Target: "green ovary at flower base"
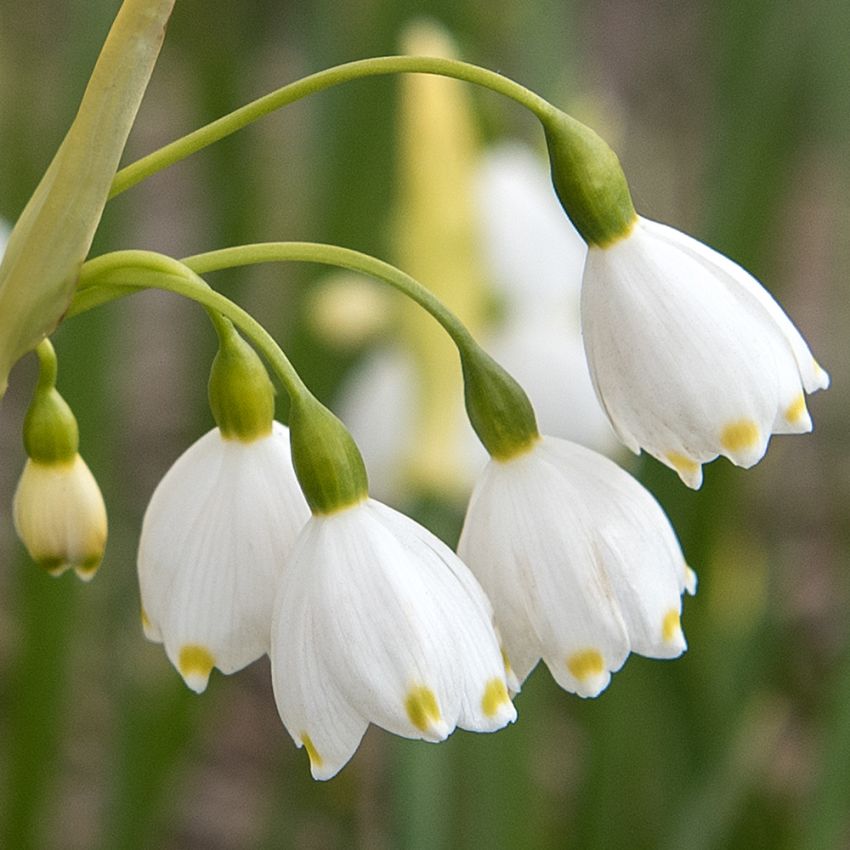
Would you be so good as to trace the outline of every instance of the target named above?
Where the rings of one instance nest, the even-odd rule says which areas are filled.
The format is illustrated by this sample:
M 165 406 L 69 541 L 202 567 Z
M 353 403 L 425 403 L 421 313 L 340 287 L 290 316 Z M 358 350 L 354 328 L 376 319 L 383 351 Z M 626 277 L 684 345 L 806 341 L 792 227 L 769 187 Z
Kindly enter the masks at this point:
M 107 536 L 107 521 L 105 505 L 96 481 L 78 452 L 78 429 L 74 415 L 55 387 L 56 373 L 56 358 L 50 343 L 45 339 L 39 344 L 40 376 L 24 425 L 24 440 L 28 458 L 14 497 L 13 512 L 16 531 L 33 559 L 52 575 L 58 576 L 71 568 L 86 582 L 94 576 L 102 560 Z

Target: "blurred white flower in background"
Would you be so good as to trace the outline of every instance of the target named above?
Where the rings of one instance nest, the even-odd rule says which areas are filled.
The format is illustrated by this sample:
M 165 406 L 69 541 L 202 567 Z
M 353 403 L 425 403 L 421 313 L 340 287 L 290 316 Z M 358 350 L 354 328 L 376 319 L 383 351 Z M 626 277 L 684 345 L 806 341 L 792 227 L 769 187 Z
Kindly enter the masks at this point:
M 564 215 L 554 195 L 545 162 L 527 147 L 511 144 L 493 148 L 482 156 L 473 182 L 480 260 L 491 295 L 500 307 L 499 316 L 478 331 L 479 341 L 521 384 L 534 404 L 541 432 L 572 440 L 611 456 L 620 446 L 594 394 L 581 340 L 579 313 L 580 287 L 586 246 Z M 404 460 L 421 406 L 415 358 L 405 348 L 403 339 L 367 355 L 344 384 L 336 408 L 360 446 L 369 471 L 370 488 L 376 495 L 392 502 L 406 488 Z M 457 405 L 453 444 L 441 447 L 447 454 L 454 452 L 460 491 L 466 493 L 488 459 L 465 418 L 460 397 L 444 399 L 446 405 Z

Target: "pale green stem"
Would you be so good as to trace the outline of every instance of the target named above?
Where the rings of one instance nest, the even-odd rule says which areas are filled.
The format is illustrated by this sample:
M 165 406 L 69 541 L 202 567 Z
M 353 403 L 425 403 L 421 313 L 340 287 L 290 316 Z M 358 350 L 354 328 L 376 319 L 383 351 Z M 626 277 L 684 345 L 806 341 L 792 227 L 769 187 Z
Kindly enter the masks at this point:
M 183 259 L 186 265 L 201 273 L 254 263 L 288 260 L 322 263 L 350 269 L 384 281 L 400 291 L 428 312 L 447 332 L 457 347 L 463 372 L 465 404 L 470 423 L 487 451 L 496 459 L 508 460 L 524 452 L 536 442 L 539 436 L 535 413 L 526 393 L 516 381 L 477 344 L 463 323 L 428 290 L 413 278 L 389 264 L 359 252 L 331 245 L 294 243 L 263 243 L 224 249 Z
M 437 57 L 403 56 L 386 56 L 354 61 L 321 71 L 271 92 L 159 149 L 118 171 L 112 183 L 110 198 L 114 197 L 154 174 L 231 134 L 273 111 L 311 95 L 343 83 L 363 78 L 403 73 L 423 73 L 458 79 L 486 88 L 510 98 L 529 110 L 545 125 L 558 110 L 535 92 L 491 70 L 457 60 Z
M 319 243 L 277 242 L 239 246 L 192 256 L 179 261 L 142 251 L 117 252 L 90 261 L 83 266 L 78 297 L 84 300 L 89 286 L 98 289 L 94 302 L 81 308 L 77 302 L 72 306 L 72 314 L 121 294 L 110 287 L 120 284 L 128 286 L 131 291 L 147 285 L 183 294 L 212 309 L 218 310 L 247 334 L 276 370 L 293 398 L 312 398 L 277 345 L 259 324 L 229 300 L 209 289 L 198 275 L 237 266 L 279 261 L 311 262 L 345 268 L 382 280 L 400 291 L 428 312 L 447 332 L 457 346 L 464 375 L 466 405 L 471 424 L 492 457 L 506 460 L 526 450 L 539 436 L 534 412 L 528 397 L 516 381 L 483 351 L 460 320 L 420 283 L 392 265 L 354 250 Z M 134 281 L 126 282 L 127 265 L 152 269 L 154 273 L 150 284 L 132 268 Z M 294 393 L 289 385 L 294 379 L 297 383 Z
M 45 337 L 38 345 L 35 350 L 39 361 L 39 373 L 37 387 L 39 391 L 47 390 L 55 386 L 57 377 L 58 367 L 57 357 L 53 346 L 49 339 Z
M 425 287 L 413 278 L 397 268 L 372 256 L 350 249 L 327 244 L 304 242 L 270 242 L 246 245 L 212 251 L 184 258 L 180 261 L 199 275 L 235 267 L 272 262 L 294 261 L 314 263 L 349 269 L 383 281 L 400 291 L 428 312 L 446 331 L 461 351 L 480 348 L 464 324 Z
M 113 252 L 86 262 L 82 268 L 79 279 L 79 294 L 70 312 L 77 314 L 119 296 L 122 290 L 136 291 L 147 288 L 159 289 L 183 296 L 204 306 L 212 316 L 219 315 L 228 319 L 248 337 L 278 375 L 285 389 L 293 399 L 313 396 L 279 346 L 262 325 L 243 309 L 212 289 L 191 268 L 176 260 L 151 252 L 134 250 Z M 93 303 L 78 304 L 78 300 L 84 300 L 90 286 L 101 297 Z

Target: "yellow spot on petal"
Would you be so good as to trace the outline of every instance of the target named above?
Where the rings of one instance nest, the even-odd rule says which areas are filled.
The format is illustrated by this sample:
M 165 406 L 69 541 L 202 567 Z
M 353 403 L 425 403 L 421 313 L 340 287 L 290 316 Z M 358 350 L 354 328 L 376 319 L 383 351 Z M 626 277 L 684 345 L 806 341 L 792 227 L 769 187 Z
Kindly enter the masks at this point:
M 803 393 L 800 393 L 788 407 L 785 412 L 785 419 L 791 424 L 799 423 L 803 418 L 806 412 L 806 407 Z
M 307 733 L 301 733 L 300 738 L 302 744 L 306 750 L 312 766 L 315 767 L 319 767 L 323 764 L 323 760 L 310 737 Z
M 495 716 L 502 705 L 510 701 L 505 683 L 502 679 L 494 678 L 487 683 L 482 700 L 482 708 L 486 716 L 491 717 Z
M 670 609 L 665 615 L 662 622 L 662 634 L 664 642 L 671 642 L 680 633 L 681 629 L 680 612 L 674 609 Z
M 567 658 L 567 667 L 570 673 L 579 681 L 583 681 L 589 678 L 600 675 L 604 672 L 604 663 L 602 655 L 598 650 L 592 649 L 588 649 L 573 654 Z
M 433 726 L 440 722 L 441 716 L 436 697 L 433 691 L 425 686 L 415 686 L 409 691 L 405 701 L 405 709 L 412 724 L 421 731 L 426 732 Z
M 729 423 L 721 432 L 721 446 L 729 452 L 735 453 L 751 449 L 759 443 L 760 437 L 760 430 L 758 424 L 752 420 L 744 419 Z
M 187 644 L 182 647 L 179 654 L 178 665 L 179 671 L 185 677 L 196 676 L 207 678 L 215 664 L 213 656 L 210 651 L 201 645 Z
M 667 459 L 675 469 L 678 472 L 685 475 L 691 475 L 697 473 L 701 467 L 699 463 L 681 454 L 674 452 L 670 452 L 665 455 Z
M 143 607 L 140 612 L 141 620 L 142 625 L 144 630 L 149 630 L 152 626 L 151 622 Z

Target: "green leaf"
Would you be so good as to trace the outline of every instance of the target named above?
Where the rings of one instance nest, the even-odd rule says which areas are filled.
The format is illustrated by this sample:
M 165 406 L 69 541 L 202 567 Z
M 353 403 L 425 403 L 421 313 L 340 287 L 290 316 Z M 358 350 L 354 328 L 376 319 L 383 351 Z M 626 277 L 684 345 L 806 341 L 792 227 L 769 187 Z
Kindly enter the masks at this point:
M 14 363 L 57 326 L 73 296 L 79 269 L 88 252 L 108 196 L 110 186 L 164 38 L 165 27 L 175 0 L 125 0 L 111 29 L 88 84 L 75 119 L 51 163 L 23 211 L 10 238 L 0 269 L 0 399 L 5 393 L 9 372 Z

